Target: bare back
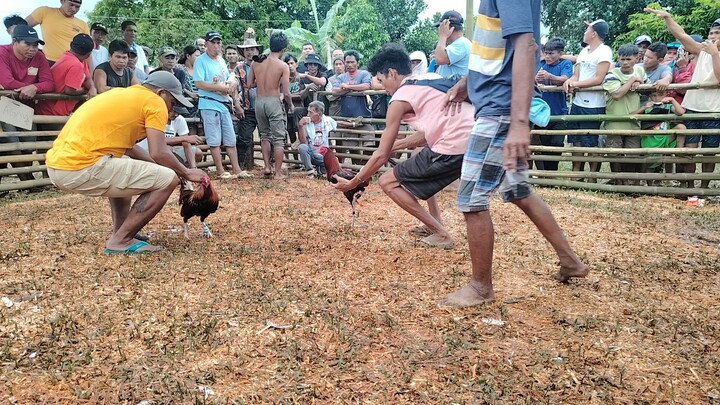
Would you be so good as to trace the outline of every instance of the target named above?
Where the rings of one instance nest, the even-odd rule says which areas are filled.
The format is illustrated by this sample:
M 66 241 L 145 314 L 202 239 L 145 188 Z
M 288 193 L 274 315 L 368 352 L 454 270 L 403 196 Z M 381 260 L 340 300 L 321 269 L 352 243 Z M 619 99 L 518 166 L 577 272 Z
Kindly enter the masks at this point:
M 289 93 L 288 85 L 289 79 L 289 67 L 283 61 L 271 54 L 267 59 L 260 63 L 254 62 L 252 66 L 252 72 L 254 72 L 255 83 L 257 88 L 257 97 L 277 97 L 281 94 L 285 93 Z M 283 88 L 283 79 L 284 78 L 285 85 Z

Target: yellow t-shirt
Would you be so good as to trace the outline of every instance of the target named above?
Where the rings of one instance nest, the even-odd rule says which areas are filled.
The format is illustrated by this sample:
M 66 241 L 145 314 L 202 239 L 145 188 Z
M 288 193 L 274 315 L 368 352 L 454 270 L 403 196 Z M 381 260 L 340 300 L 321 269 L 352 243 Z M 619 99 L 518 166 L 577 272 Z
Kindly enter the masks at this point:
M 135 85 L 128 88 L 115 88 L 91 99 L 82 105 L 69 119 L 46 155 L 46 166 L 59 170 L 81 170 L 94 164 L 102 157 L 110 154 L 116 157 L 120 157 L 137 142 L 146 136 L 146 128 L 154 129 L 164 133 L 168 117 L 168 109 L 163 99 L 147 88 L 140 85 Z
M 75 17 L 68 18 L 63 15 L 59 8 L 53 8 L 45 6 L 36 9 L 31 13 L 31 17 L 41 25 L 42 31 L 42 39 L 46 42 L 42 49 L 49 61 L 58 61 L 64 52 L 70 49 L 70 44 L 75 36 L 80 33 L 84 33 L 89 34 L 89 28 L 85 22 Z

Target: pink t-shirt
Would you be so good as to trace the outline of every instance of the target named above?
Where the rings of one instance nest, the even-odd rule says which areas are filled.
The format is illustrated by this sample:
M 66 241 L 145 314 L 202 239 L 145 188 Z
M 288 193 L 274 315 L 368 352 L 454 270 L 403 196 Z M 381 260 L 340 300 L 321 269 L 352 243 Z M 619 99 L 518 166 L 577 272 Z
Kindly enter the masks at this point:
M 453 116 L 444 116 L 441 110 L 446 98 L 446 93 L 425 85 L 404 85 L 399 88 L 389 102 L 402 101 L 409 103 L 413 109 L 412 113 L 405 114 L 403 118 L 415 131 L 423 131 L 429 148 L 434 152 L 445 155 L 461 155 L 465 153 L 470 133 L 474 123 L 474 109 L 471 103 L 464 102 L 460 113 Z M 414 75 L 407 78 L 422 80 L 443 78 L 439 75 L 430 73 L 422 75 Z

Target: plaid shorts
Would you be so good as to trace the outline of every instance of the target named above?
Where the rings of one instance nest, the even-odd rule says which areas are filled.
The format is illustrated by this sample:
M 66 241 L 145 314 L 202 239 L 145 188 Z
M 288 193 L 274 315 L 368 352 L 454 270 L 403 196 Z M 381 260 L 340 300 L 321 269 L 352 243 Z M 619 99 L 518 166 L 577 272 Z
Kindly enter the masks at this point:
M 499 188 L 504 203 L 527 198 L 532 192 L 529 182 L 528 169 L 527 164 L 519 164 L 515 172 L 506 172 L 503 167 L 503 152 L 502 148 L 509 129 L 509 117 L 505 116 L 498 117 L 478 117 L 471 131 L 469 142 L 464 157 L 457 197 L 458 210 L 462 212 L 488 211 L 492 192 Z

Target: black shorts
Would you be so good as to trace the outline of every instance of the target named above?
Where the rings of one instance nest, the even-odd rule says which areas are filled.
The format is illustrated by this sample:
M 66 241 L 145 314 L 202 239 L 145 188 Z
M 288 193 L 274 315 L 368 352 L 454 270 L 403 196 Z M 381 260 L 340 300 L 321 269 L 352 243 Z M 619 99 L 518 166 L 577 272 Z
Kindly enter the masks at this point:
M 417 198 L 426 200 L 434 195 L 449 185 L 456 180 L 460 178 L 463 159 L 463 155 L 444 155 L 433 152 L 429 147 L 424 147 L 421 152 L 407 160 L 394 167 L 393 172 L 401 185 Z

